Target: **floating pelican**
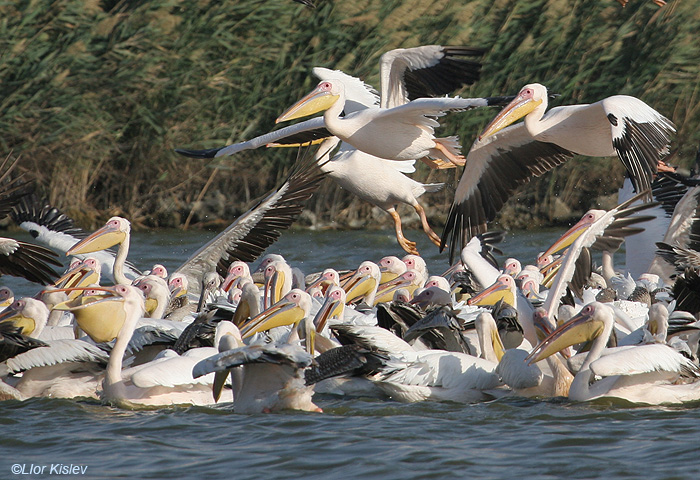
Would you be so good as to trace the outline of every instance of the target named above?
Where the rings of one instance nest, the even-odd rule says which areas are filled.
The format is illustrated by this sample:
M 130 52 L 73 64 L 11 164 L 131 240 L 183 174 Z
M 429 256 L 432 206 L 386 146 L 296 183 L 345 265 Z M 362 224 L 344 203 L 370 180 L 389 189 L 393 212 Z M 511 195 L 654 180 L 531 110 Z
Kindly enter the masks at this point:
M 124 271 L 127 256 L 129 251 L 131 226 L 129 221 L 122 217 L 114 216 L 109 219 L 105 225 L 74 245 L 66 251 L 66 255 L 83 254 L 98 252 L 119 244 L 118 250 L 113 265 L 112 276 L 117 284 L 130 285 L 133 281 L 125 276 Z
M 149 377 L 149 386 L 140 386 L 133 376 L 138 372 L 138 367 L 122 372 L 123 360 L 136 326 L 144 311 L 144 299 L 140 291 L 135 286 L 118 284 L 112 287 L 97 287 L 91 290 L 95 293 L 102 293 L 77 302 L 58 305 L 54 308 L 72 311 L 76 316 L 77 324 L 96 341 L 108 341 L 116 339 L 109 356 L 109 360 L 102 386 L 104 399 L 122 404 L 168 405 L 173 404 L 209 404 L 213 402 L 210 391 L 210 384 L 192 380 L 191 371 L 182 372 L 191 379 L 190 383 L 177 382 L 174 388 L 166 388 L 171 379 L 167 379 L 159 385 L 152 384 L 153 379 Z
M 496 116 L 474 143 L 467 157 L 467 165 L 457 187 L 442 236 L 441 250 L 449 243 L 450 259 L 455 249 L 461 249 L 473 235 L 485 231 L 487 222 L 493 220 L 504 204 L 519 186 L 563 163 L 577 154 L 600 157 L 617 155 L 627 169 L 637 192 L 648 191 L 658 163 L 668 151 L 670 136 L 676 130 L 669 120 L 635 97 L 616 95 L 592 104 L 555 107 L 545 114 L 548 99 L 546 86 L 538 84 L 530 84 L 523 87 L 515 99 Z M 508 128 L 504 128 L 523 117 L 526 121 Z
M 531 363 L 544 359 L 571 345 L 592 340 L 591 348 L 570 387 L 569 398 L 576 401 L 586 401 L 604 397 L 621 399 L 635 403 L 655 405 L 682 403 L 700 399 L 700 371 L 691 361 L 665 344 L 650 344 L 620 349 L 615 353 L 602 356 L 615 323 L 612 310 L 604 304 L 595 302 L 585 306 L 577 315 L 556 329 L 538 345 L 528 357 Z

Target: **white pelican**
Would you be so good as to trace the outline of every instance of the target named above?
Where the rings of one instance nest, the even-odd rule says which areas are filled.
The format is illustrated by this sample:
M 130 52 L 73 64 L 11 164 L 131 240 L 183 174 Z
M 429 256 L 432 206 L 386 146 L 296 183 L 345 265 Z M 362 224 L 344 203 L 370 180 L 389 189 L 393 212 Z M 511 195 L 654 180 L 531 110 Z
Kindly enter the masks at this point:
M 349 114 L 365 109 L 390 108 L 404 104 L 415 98 L 448 94 L 462 85 L 472 83 L 478 79 L 480 64 L 470 58 L 482 55 L 483 50 L 466 47 L 448 47 L 431 45 L 405 49 L 395 49 L 383 54 L 380 61 L 381 97 L 377 96 L 376 91 L 360 80 L 340 71 L 319 67 L 313 68 L 313 75 L 324 81 L 339 81 L 344 84 L 346 97 L 345 112 Z M 408 253 L 417 253 L 414 243 L 404 237 L 400 217 L 396 210 L 397 204 L 402 203 L 412 206 L 419 216 L 422 227 L 433 243 L 438 244 L 440 239 L 433 231 L 428 222 L 423 208 L 417 199 L 422 193 L 439 190 L 443 184 L 422 184 L 403 175 L 414 171 L 413 160 L 402 162 L 380 158 L 357 149 L 343 142 L 338 152 L 329 162 L 325 162 L 339 140 L 332 136 L 319 149 L 317 159 L 328 176 L 345 189 L 362 199 L 386 211 L 392 217 L 399 245 Z M 221 148 L 199 151 L 175 150 L 179 153 L 189 156 L 207 158 L 231 155 L 244 150 L 277 145 L 283 140 L 285 145 L 314 141 L 331 135 L 324 127 L 323 117 L 309 120 L 242 142 Z
M 492 221 L 505 202 L 519 186 L 563 163 L 576 154 L 600 157 L 617 155 L 628 171 L 637 192 L 648 191 L 658 163 L 668 151 L 670 136 L 675 130 L 671 122 L 639 99 L 628 96 L 616 95 L 592 104 L 555 107 L 545 114 L 548 98 L 546 86 L 538 84 L 530 84 L 523 87 L 515 99 L 496 116 L 474 143 L 467 157 L 467 165 L 457 187 L 442 236 L 441 249 L 449 242 L 451 259 L 455 248 L 460 250 L 472 235 L 485 231 L 487 222 Z M 523 117 L 526 121 L 508 128 L 504 128 Z
M 556 329 L 535 348 L 528 358 L 532 362 L 536 362 L 556 353 L 562 349 L 575 344 L 592 340 L 591 348 L 570 387 L 569 398 L 576 401 L 587 401 L 602 397 L 622 399 L 634 403 L 655 405 L 664 404 L 676 404 L 700 399 L 700 371 L 691 361 L 667 345 L 658 343 L 624 348 L 607 355 L 603 354 L 615 323 L 612 310 L 604 304 L 595 302 L 585 306 L 577 315 Z
M 130 285 L 133 281 L 125 276 L 124 271 L 127 256 L 129 251 L 131 226 L 129 221 L 122 217 L 114 216 L 109 219 L 105 225 L 74 245 L 66 251 L 66 255 L 86 254 L 101 251 L 119 244 L 117 254 L 114 260 L 112 274 L 114 279 L 117 284 Z
M 307 385 L 304 376 L 305 371 L 313 364 L 313 356 L 296 345 L 287 343 L 260 344 L 244 345 L 237 342 L 239 347 L 224 351 L 201 361 L 194 366 L 192 374 L 196 377 L 213 372 L 228 372 L 236 367 L 243 366 L 240 382 L 235 388 L 233 395 L 233 406 L 234 412 L 243 414 L 262 413 L 288 409 L 321 412 L 323 411 L 312 402 L 313 385 Z
M 174 388 L 167 388 L 168 379 L 160 385 L 139 386 L 131 376 L 138 372 L 139 366 L 123 372 L 123 359 L 137 323 L 144 313 L 144 298 L 138 289 L 130 285 L 118 284 L 112 287 L 94 287 L 93 292 L 106 292 L 78 302 L 61 304 L 54 308 L 72 311 L 76 315 L 76 319 L 81 329 L 90 335 L 93 340 L 102 341 L 116 340 L 110 354 L 102 386 L 103 392 L 102 396 L 105 400 L 126 405 L 140 404 L 149 405 L 193 404 L 208 404 L 213 403 L 210 384 L 192 380 L 190 384 L 178 382 Z M 190 378 L 192 373 L 185 372 Z M 153 378 L 148 379 L 152 384 Z
M 374 305 L 377 292 L 381 277 L 381 273 L 379 267 L 374 263 L 370 261 L 364 261 L 358 267 L 352 276 L 346 280 L 342 287 L 346 291 L 348 303 L 356 301 L 360 299 L 366 304 L 370 306 Z
M 649 217 L 630 217 L 630 215 L 653 205 L 652 203 L 637 205 L 633 207 L 628 207 L 649 192 L 642 192 L 627 201 L 608 211 L 596 209 L 590 210 L 541 256 L 547 256 L 569 246 L 567 253 L 562 256 L 561 266 L 553 281 L 544 305 L 548 318 L 553 318 L 558 310 L 560 300 L 567 286 L 574 276 L 577 261 L 582 252 L 600 240 L 604 241 L 612 239 L 613 242 L 621 242 L 627 228 L 631 225 Z M 614 236 L 610 236 L 610 232 L 615 232 Z
M 532 344 L 537 343 L 537 338 L 533 321 L 534 309 L 522 292 L 517 288 L 515 280 L 511 275 L 501 274 L 494 283 L 481 292 L 469 299 L 468 302 L 471 305 L 493 305 L 500 300 L 517 309 L 518 315 L 518 319 L 523 330 L 524 337 Z
M 20 227 L 28 232 L 39 242 L 51 248 L 64 253 L 83 238 L 87 236 L 86 232 L 74 225 L 74 221 L 56 208 L 46 204 L 33 195 L 29 195 L 22 198 L 19 204 L 14 207 L 11 213 L 12 218 Z M 101 266 L 103 276 L 111 276 L 115 259 L 115 252 L 108 250 L 93 252 L 90 256 L 95 257 Z M 142 274 L 131 264 L 126 261 L 124 268 L 126 276 L 130 278 L 136 278 Z M 87 254 L 76 254 L 78 258 L 85 259 Z
M 392 160 L 407 160 L 422 159 L 427 156 L 436 160 L 425 162 L 435 168 L 464 164 L 464 158 L 460 153 L 460 147 L 456 137 L 435 138 L 432 130 L 440 124 L 433 118 L 449 111 L 461 111 L 474 108 L 489 106 L 489 100 L 481 98 L 464 99 L 460 98 L 420 98 L 405 104 L 391 108 L 375 108 L 360 110 L 341 117 L 346 101 L 344 82 L 337 80 L 323 80 L 308 94 L 278 117 L 277 123 L 311 115 L 324 110 L 324 125 L 336 137 L 358 149 L 377 157 Z
M 152 318 L 164 318 L 164 315 L 170 303 L 170 291 L 166 282 L 163 278 L 153 275 L 147 275 L 135 280 L 134 285 L 142 291 L 145 298 L 145 312 L 147 317 Z

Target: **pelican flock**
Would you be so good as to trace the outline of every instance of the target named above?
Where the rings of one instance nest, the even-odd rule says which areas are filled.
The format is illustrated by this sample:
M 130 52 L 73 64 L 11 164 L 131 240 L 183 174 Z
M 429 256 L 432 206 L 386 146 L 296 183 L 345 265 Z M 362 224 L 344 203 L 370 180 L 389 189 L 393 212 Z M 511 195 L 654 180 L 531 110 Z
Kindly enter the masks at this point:
M 154 265 L 143 273 L 128 261 L 132 228 L 128 219 L 115 215 L 93 233 L 82 232 L 67 216 L 32 193 L 30 184 L 12 178 L 7 159 L 2 165 L 0 210 L 47 247 L 0 238 L 0 274 L 17 275 L 42 285 L 32 297 L 18 297 L 7 287 L 0 288 L 0 400 L 22 400 L 34 397 L 93 398 L 124 407 L 227 404 L 237 414 L 298 410 L 321 413 L 317 395 L 368 396 L 395 402 L 443 401 L 473 403 L 512 395 L 538 398 L 567 397 L 572 401 L 618 400 L 643 405 L 679 404 L 700 400 L 700 298 L 697 181 L 670 172 L 664 161 L 676 126 L 640 98 L 616 94 L 591 104 L 548 107 L 550 93 L 542 83 L 528 83 L 515 96 L 503 91 L 482 99 L 447 96 L 479 80 L 483 48 L 430 45 L 389 51 L 381 56 L 379 91 L 343 72 L 316 66 L 311 72 L 320 80 L 313 90 L 291 106 L 280 105 L 277 123 L 323 114 L 228 146 L 205 150 L 177 150 L 180 154 L 204 160 L 264 146 L 298 146 L 297 160 L 283 183 L 177 266 Z M 539 258 L 496 258 L 505 248 L 503 232 L 489 231 L 489 224 L 520 186 L 578 155 L 618 158 L 626 168 L 630 187 L 616 208 L 590 210 L 552 245 L 542 245 Z M 306 272 L 272 252 L 257 260 L 296 219 L 326 177 L 389 214 L 404 257 L 378 254 L 355 265 L 329 265 L 321 272 Z M 442 184 L 423 184 L 410 178 L 416 159 L 435 169 L 463 168 L 441 236 L 434 232 L 418 197 L 443 188 Z M 474 109 L 503 106 L 463 155 L 459 138 L 446 132 L 437 137 L 438 119 Z M 432 276 L 414 243 L 405 237 L 397 207 L 401 202 L 413 208 L 431 242 L 445 254 L 446 272 Z M 644 245 L 645 261 L 616 271 L 613 254 L 625 244 L 629 260 L 637 245 Z M 52 248 L 73 259 L 63 275 L 53 269 L 62 265 Z M 594 254 L 603 257 L 599 268 L 592 261 Z

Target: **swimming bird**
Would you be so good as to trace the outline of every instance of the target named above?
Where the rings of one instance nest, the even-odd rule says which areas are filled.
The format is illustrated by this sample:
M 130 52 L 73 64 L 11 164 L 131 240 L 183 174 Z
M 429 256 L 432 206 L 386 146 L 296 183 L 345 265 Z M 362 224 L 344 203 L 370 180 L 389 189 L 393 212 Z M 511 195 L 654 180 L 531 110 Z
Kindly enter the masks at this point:
M 522 88 L 516 98 L 498 114 L 475 141 L 467 157 L 467 164 L 456 190 L 441 239 L 441 250 L 449 243 L 450 259 L 456 249 L 461 249 L 473 235 L 485 231 L 487 223 L 492 220 L 517 188 L 577 155 L 601 157 L 617 155 L 628 171 L 637 193 L 648 190 L 659 161 L 668 153 L 670 137 L 675 130 L 673 123 L 636 97 L 616 95 L 592 104 L 555 107 L 545 113 L 548 102 L 547 88 L 540 84 L 528 84 Z M 524 117 L 525 122 L 506 128 L 512 123 Z
M 570 387 L 569 398 L 576 401 L 587 401 L 603 397 L 623 399 L 635 403 L 652 405 L 676 404 L 700 399 L 700 373 L 696 365 L 672 348 L 664 344 L 652 344 L 622 348 L 613 353 L 602 355 L 615 324 L 612 310 L 604 304 L 595 302 L 585 306 L 578 314 L 556 329 L 537 346 L 528 357 L 529 362 L 536 362 L 556 353 L 563 348 L 586 341 L 592 341 L 590 349 Z

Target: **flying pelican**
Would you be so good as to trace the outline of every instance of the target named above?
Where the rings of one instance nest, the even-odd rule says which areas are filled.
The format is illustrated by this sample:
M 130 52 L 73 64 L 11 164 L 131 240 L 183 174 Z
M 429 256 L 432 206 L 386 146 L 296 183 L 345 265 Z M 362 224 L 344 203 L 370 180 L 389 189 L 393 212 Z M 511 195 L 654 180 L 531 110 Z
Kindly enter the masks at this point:
M 604 397 L 618 398 L 635 403 L 655 405 L 664 404 L 676 404 L 700 399 L 700 371 L 691 361 L 667 345 L 658 343 L 622 348 L 614 353 L 603 355 L 615 322 L 612 309 L 604 304 L 595 302 L 585 306 L 578 314 L 556 329 L 539 344 L 528 357 L 531 363 L 544 359 L 569 346 L 586 341 L 592 341 L 590 350 L 571 384 L 569 398 L 576 401 L 586 401 Z
M 345 112 L 349 114 L 366 109 L 389 108 L 398 106 L 420 97 L 445 95 L 465 84 L 470 84 L 477 80 L 481 64 L 471 58 L 483 55 L 483 50 L 467 47 L 446 47 L 434 45 L 392 50 L 382 55 L 380 62 L 381 97 L 378 97 L 375 90 L 360 80 L 342 72 L 321 67 L 313 67 L 313 74 L 321 80 L 342 82 L 345 86 L 346 99 Z M 404 238 L 401 219 L 396 210 L 397 204 L 402 203 L 412 206 L 419 216 L 422 228 L 434 244 L 439 244 L 439 238 L 430 227 L 423 208 L 417 199 L 422 193 L 439 190 L 443 184 L 423 184 L 403 175 L 415 171 L 412 160 L 403 162 L 383 159 L 357 149 L 344 142 L 330 161 L 323 164 L 339 141 L 335 136 L 326 140 L 319 149 L 317 159 L 328 176 L 344 189 L 387 212 L 392 218 L 399 244 L 407 252 L 417 254 L 415 243 Z M 269 146 L 296 144 L 318 140 L 331 135 L 324 126 L 323 118 L 309 120 L 242 142 L 225 147 L 208 150 L 175 150 L 183 155 L 201 158 L 208 158 L 234 154 L 243 150 Z
M 412 160 L 427 157 L 434 158 L 438 162 L 427 160 L 427 164 L 435 168 L 446 166 L 464 165 L 464 158 L 460 153 L 460 147 L 456 137 L 436 138 L 433 134 L 434 130 L 439 124 L 433 117 L 440 116 L 449 111 L 461 111 L 490 105 L 489 100 L 480 98 L 467 99 L 459 98 L 420 98 L 393 108 L 376 108 L 361 110 L 341 117 L 346 101 L 344 82 L 336 80 L 322 80 L 315 89 L 289 108 L 278 117 L 277 123 L 307 116 L 324 110 L 324 125 L 336 137 L 358 149 L 377 157 L 392 160 Z
M 516 98 L 499 113 L 475 141 L 467 157 L 467 164 L 455 193 L 442 236 L 441 250 L 449 243 L 450 260 L 455 249 L 461 249 L 473 235 L 485 231 L 487 222 L 492 221 L 515 189 L 570 159 L 576 154 L 600 157 L 617 155 L 628 171 L 637 193 L 648 190 L 659 161 L 668 153 L 670 136 L 676 130 L 671 122 L 639 99 L 630 96 L 616 95 L 592 104 L 555 107 L 545 114 L 548 99 L 546 86 L 538 84 L 529 84 L 522 88 Z M 504 128 L 522 117 L 526 120 L 520 124 Z

